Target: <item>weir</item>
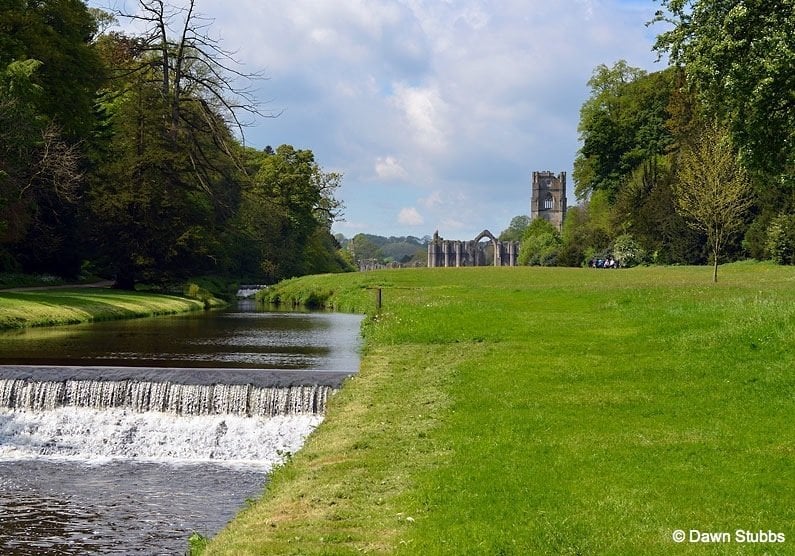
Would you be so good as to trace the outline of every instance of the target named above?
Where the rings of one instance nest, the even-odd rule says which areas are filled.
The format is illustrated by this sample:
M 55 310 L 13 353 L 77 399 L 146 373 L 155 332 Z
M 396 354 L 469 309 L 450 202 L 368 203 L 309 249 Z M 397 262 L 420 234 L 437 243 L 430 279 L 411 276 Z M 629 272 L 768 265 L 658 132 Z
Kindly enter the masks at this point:
M 29 411 L 51 410 L 63 407 L 78 407 L 96 409 L 118 408 L 138 412 L 153 411 L 188 416 L 211 415 L 269 416 L 286 415 L 320 415 L 324 412 L 327 399 L 350 373 L 341 371 L 287 371 L 260 369 L 207 369 L 132 367 L 68 367 L 0 366 L 0 408 Z
M 36 458 L 68 458 L 86 461 L 108 458 L 138 460 L 199 462 L 209 461 L 267 469 L 300 447 L 304 439 L 322 420 L 328 399 L 352 373 L 344 371 L 206 368 L 185 368 L 0 365 L 0 461 Z

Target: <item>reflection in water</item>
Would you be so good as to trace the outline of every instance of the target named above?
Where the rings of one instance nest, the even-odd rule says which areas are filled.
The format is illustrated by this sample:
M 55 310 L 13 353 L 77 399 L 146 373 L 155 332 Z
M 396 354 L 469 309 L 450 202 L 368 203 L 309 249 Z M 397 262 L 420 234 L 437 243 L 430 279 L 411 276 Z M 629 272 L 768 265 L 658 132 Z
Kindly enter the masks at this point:
M 111 362 L 116 365 L 176 367 L 208 367 L 353 370 L 358 368 L 358 333 L 361 319 L 359 315 L 328 313 L 283 313 L 230 311 L 223 312 L 194 313 L 175 316 L 78 325 L 46 330 L 33 329 L 0 333 L 0 364 L 71 365 L 106 365 Z

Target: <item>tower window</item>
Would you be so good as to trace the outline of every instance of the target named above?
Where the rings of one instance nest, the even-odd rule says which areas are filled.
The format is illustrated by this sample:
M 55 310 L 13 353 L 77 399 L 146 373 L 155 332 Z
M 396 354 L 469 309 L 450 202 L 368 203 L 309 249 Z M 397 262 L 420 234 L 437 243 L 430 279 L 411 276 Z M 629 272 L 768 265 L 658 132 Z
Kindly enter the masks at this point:
M 554 201 L 552 196 L 548 195 L 544 200 L 544 201 L 543 205 L 545 210 L 550 210 L 552 209 L 554 205 Z

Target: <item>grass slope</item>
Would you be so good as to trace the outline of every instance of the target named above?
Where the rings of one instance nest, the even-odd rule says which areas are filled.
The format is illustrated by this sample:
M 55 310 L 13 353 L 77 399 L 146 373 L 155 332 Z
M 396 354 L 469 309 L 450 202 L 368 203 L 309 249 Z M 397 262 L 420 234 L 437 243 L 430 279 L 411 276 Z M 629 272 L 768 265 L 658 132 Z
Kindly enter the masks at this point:
M 721 268 L 721 282 L 712 286 L 708 269 L 684 267 L 617 270 L 520 268 L 421 269 L 311 277 L 287 282 L 270 294 L 288 302 L 313 297 L 339 307 L 369 311 L 361 369 L 332 400 L 326 419 L 298 454 L 275 471 L 263 497 L 242 511 L 209 545 L 206 554 L 718 554 L 739 550 L 744 554 L 795 553 L 795 429 L 792 424 L 795 407 L 795 274 L 792 269 L 762 264 L 734 264 Z M 784 532 L 787 542 L 737 545 L 674 543 L 671 535 L 676 529 L 733 533 L 737 530 Z M 383 287 L 384 310 L 374 313 L 372 287 Z
M 196 300 L 172 296 L 105 289 L 96 289 L 77 288 L 13 292 L 0 292 L 0 329 L 68 324 L 95 321 L 161 315 L 203 309 L 204 303 Z

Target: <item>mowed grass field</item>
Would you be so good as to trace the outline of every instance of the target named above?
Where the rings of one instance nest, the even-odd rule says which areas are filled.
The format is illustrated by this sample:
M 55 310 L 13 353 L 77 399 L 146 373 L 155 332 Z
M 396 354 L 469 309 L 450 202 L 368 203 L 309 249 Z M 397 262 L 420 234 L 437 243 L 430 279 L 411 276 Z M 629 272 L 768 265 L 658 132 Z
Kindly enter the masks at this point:
M 614 270 L 535 268 L 420 269 L 309 277 L 288 282 L 270 293 L 285 302 L 327 299 L 338 308 L 368 312 L 361 369 L 332 400 L 326 418 L 299 453 L 275 471 L 262 499 L 253 502 L 209 544 L 206 554 L 782 554 L 795 554 L 795 269 L 757 263 L 722 265 L 718 284 L 711 284 L 710 268 L 679 267 Z M 736 542 L 736 530 L 746 531 L 783 534 L 785 542 Z M 690 543 L 691 531 L 731 534 L 730 543 Z M 375 287 L 382 288 L 383 310 L 374 312 Z M 673 542 L 675 530 L 686 531 L 686 542 Z
M 180 297 L 147 293 L 95 288 L 76 288 L 27 291 L 0 291 L 0 329 L 71 324 L 105 320 L 142 317 L 169 314 L 204 309 L 204 302 Z

